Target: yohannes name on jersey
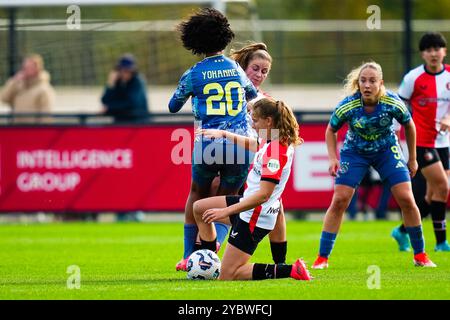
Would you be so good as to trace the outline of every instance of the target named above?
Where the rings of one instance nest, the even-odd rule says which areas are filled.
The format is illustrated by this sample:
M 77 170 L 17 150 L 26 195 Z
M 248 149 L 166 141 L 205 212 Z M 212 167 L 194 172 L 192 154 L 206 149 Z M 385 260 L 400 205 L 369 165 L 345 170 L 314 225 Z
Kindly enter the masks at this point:
M 220 70 L 221 69 L 217 70 L 202 71 L 203 79 L 203 80 L 208 79 L 212 79 L 236 76 L 238 76 L 238 73 L 236 69 L 228 69 Z

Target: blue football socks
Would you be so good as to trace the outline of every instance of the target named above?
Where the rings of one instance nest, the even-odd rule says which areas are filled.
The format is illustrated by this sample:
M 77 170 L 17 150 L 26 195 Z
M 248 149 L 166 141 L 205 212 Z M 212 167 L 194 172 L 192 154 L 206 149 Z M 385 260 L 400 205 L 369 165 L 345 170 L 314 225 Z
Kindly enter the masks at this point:
M 324 231 L 322 231 L 320 242 L 320 247 L 319 254 L 321 257 L 328 258 L 334 246 L 335 241 L 337 234 L 335 233 L 331 233 Z
M 405 227 L 408 234 L 409 234 L 411 245 L 412 246 L 414 251 L 414 255 L 424 252 L 424 245 L 425 247 L 424 241 L 422 227 L 420 224 L 419 226 L 411 227 Z
M 196 224 L 184 224 L 184 251 L 183 258 L 185 259 L 189 257 L 194 251 L 194 248 L 198 231 L 198 228 Z
M 229 231 L 230 227 L 229 225 L 222 223 L 218 222 L 214 222 L 215 227 L 216 229 L 217 237 L 217 241 L 222 245 Z

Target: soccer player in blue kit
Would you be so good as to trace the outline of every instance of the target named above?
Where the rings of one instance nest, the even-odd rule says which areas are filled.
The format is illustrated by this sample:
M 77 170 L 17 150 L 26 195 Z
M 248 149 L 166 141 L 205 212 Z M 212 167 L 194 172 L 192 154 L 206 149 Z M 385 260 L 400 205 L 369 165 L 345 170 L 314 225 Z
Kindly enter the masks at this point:
M 332 202 L 326 213 L 321 236 L 319 254 L 313 266 L 314 270 L 328 268 L 328 258 L 333 248 L 342 220 L 344 212 L 348 206 L 357 186 L 365 175 L 370 166 L 376 169 L 385 183 L 389 184 L 393 195 L 401 209 L 406 229 L 409 235 L 414 252 L 414 262 L 415 266 L 432 267 L 437 267 L 428 257 L 424 250 L 424 241 L 419 210 L 415 203 L 411 187 L 410 176 L 414 176 L 418 167 L 416 159 L 416 135 L 415 126 L 410 114 L 403 102 L 397 95 L 386 90 L 383 83 L 383 76 L 381 66 L 374 62 L 368 62 L 351 71 L 347 77 L 345 86 L 348 96 L 338 104 L 332 115 L 326 131 L 326 140 L 329 158 L 329 173 L 336 178 Z M 409 159 L 405 163 L 392 124 L 394 118 L 404 126 L 409 154 Z M 340 162 L 337 157 L 337 132 L 345 122 L 349 126 L 343 146 L 340 152 Z
M 258 95 L 256 89 L 237 62 L 224 56 L 223 52 L 234 36 L 226 17 L 217 10 L 205 7 L 178 25 L 183 46 L 194 54 L 202 55 L 206 57 L 186 71 L 181 77 L 178 86 L 169 103 L 169 109 L 171 113 L 177 113 L 191 96 L 194 116 L 196 122 L 201 129 L 217 129 L 229 131 L 242 135 L 249 135 L 249 127 L 246 114 L 247 106 L 246 101 L 254 98 Z M 183 258 L 176 266 L 176 270 L 185 270 L 188 256 L 195 250 L 195 243 L 198 230 L 193 213 L 193 202 L 210 196 L 211 184 L 214 178 L 220 173 L 220 184 L 216 195 L 236 195 L 247 177 L 251 157 L 248 151 L 229 142 L 225 139 L 212 139 L 203 138 L 199 141 L 195 140 L 192 161 L 192 178 L 190 191 L 185 208 L 184 241 L 184 251 Z M 217 239 L 219 244 L 223 243 L 228 232 L 230 226 L 216 221 Z

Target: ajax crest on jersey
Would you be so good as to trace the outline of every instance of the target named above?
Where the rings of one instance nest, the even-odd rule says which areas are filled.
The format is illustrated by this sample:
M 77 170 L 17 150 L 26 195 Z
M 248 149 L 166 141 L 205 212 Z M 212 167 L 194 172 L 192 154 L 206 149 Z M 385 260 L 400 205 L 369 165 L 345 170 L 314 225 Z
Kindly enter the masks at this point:
M 193 280 L 210 280 L 218 278 L 220 273 L 221 263 L 219 258 L 216 253 L 210 250 L 204 249 L 193 252 L 190 256 L 187 263 L 187 278 Z
M 379 122 L 380 125 L 384 127 L 390 125 L 391 121 L 392 120 L 388 117 L 382 117 L 380 121 Z

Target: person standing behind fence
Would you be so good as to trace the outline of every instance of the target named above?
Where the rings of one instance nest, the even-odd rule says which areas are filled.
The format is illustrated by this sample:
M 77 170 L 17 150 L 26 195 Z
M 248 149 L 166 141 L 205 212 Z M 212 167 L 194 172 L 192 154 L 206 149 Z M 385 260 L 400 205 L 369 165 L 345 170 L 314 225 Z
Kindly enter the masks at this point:
M 27 113 L 35 113 L 35 116 L 13 117 L 13 123 L 47 123 L 51 121 L 50 117 L 39 116 L 40 113 L 50 113 L 53 107 L 55 96 L 54 90 L 50 83 L 50 75 L 44 68 L 44 62 L 42 57 L 37 54 L 30 54 L 23 61 L 21 69 L 12 77 L 7 81 L 0 95 L 2 101 L 10 106 L 13 115 Z
M 124 54 L 118 61 L 115 69 L 110 72 L 105 90 L 101 99 L 104 109 L 104 115 L 114 116 L 114 123 L 127 123 L 140 124 L 148 122 L 148 108 L 146 84 L 140 75 L 138 71 L 135 59 L 131 54 Z
M 131 54 L 124 54 L 118 61 L 115 69 L 110 72 L 105 90 L 101 99 L 104 107 L 104 114 L 113 116 L 115 124 L 143 124 L 148 122 L 148 107 L 146 85 L 144 81 L 141 77 L 138 71 L 135 59 Z M 140 221 L 144 218 L 141 212 L 119 212 L 117 215 L 117 221 Z

